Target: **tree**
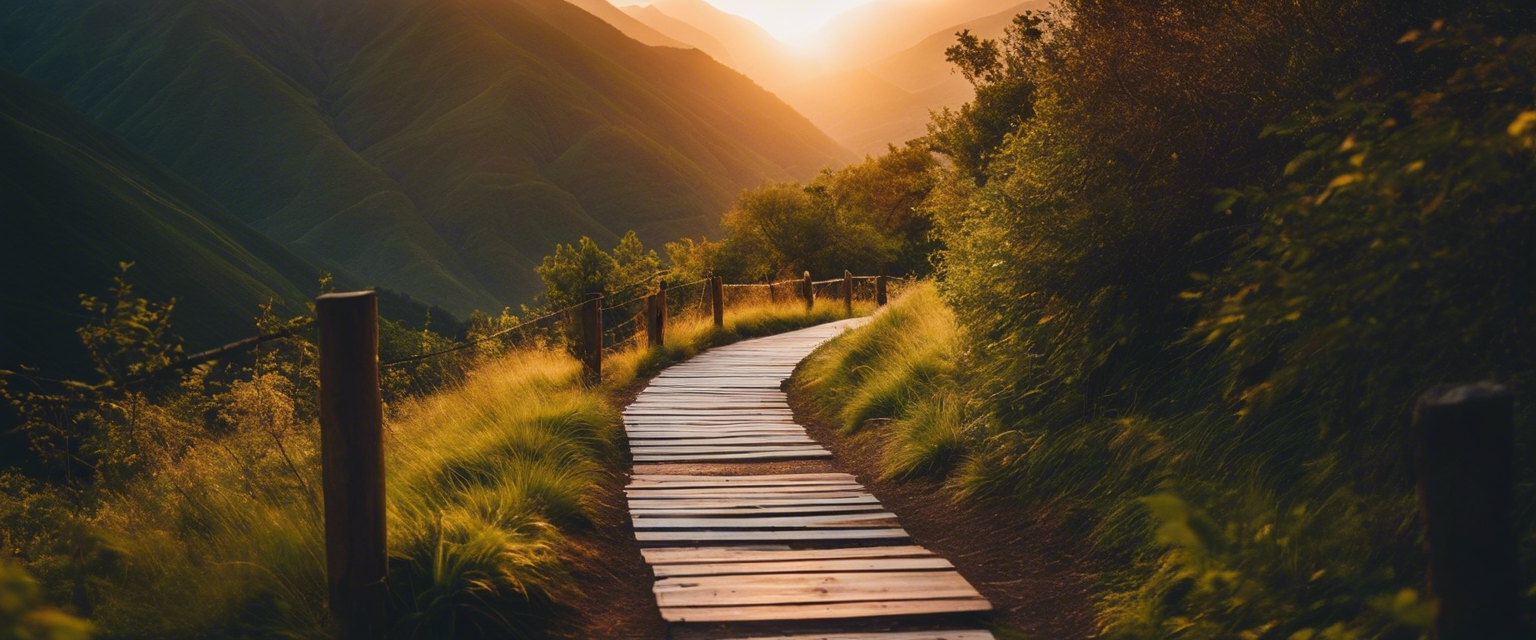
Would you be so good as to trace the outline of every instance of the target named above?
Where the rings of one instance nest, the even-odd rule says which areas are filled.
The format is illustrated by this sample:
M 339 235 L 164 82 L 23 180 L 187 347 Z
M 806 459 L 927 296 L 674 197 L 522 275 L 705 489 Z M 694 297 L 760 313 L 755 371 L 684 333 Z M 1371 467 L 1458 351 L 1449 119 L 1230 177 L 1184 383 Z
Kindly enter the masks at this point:
M 560 244 L 553 255 L 546 256 L 543 262 L 536 270 L 545 283 L 545 301 L 549 306 L 559 308 L 575 305 L 585 300 L 588 295 L 605 292 L 611 276 L 617 268 L 617 262 L 588 237 L 583 236 L 576 245 Z

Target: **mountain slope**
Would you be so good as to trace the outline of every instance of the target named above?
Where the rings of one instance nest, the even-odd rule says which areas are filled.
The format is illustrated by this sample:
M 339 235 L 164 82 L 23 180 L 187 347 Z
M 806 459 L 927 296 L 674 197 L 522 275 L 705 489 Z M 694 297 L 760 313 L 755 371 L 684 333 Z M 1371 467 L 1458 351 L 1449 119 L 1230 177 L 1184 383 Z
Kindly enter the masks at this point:
M 1018 4 L 1020 0 L 874 0 L 836 16 L 818 29 L 815 40 L 836 45 L 823 53 L 833 71 L 863 68 L 896 53 L 933 34 L 937 25 L 956 25 L 1004 11 Z
M 288 313 L 300 313 L 318 281 L 318 271 L 283 248 L 254 232 L 213 201 L 112 135 L 106 133 L 41 88 L 0 71 L 0 145 L 7 151 L 0 160 L 0 191 L 8 195 L 0 242 L 0 267 L 8 276 L 0 313 L 0 367 L 24 363 L 44 367 L 51 373 L 82 370 L 85 361 L 72 330 L 86 321 L 76 297 L 81 293 L 105 294 L 121 262 L 134 262 L 130 274 L 139 294 L 157 301 L 178 298 L 172 326 L 196 348 L 250 334 L 259 305 L 271 301 Z
M 623 12 L 672 39 L 686 43 L 707 53 L 723 64 L 736 68 L 733 56 L 728 48 L 717 38 L 705 31 L 682 20 L 669 16 L 653 5 L 631 5 L 620 8 Z
M 945 50 L 956 43 L 956 33 L 966 30 L 982 38 L 993 39 L 1001 38 L 1016 16 L 1027 11 L 1044 11 L 1049 9 L 1049 0 L 1030 0 L 993 14 L 956 24 L 933 33 L 914 45 L 885 57 L 865 67 L 871 72 L 909 91 L 925 91 L 943 83 L 954 87 L 947 95 L 969 100 L 971 93 L 970 87 L 945 58 Z
M 907 49 L 897 52 L 867 67 L 817 77 L 778 89 L 779 95 L 842 144 L 860 153 L 875 154 L 883 152 L 889 143 L 900 143 L 926 134 L 930 113 L 945 107 L 956 108 L 975 97 L 973 88 L 946 60 L 944 51 L 955 42 L 955 33 L 965 30 L 984 38 L 1000 39 L 1015 16 L 1025 11 L 1047 9 L 1047 0 L 1031 0 L 1001 12 L 955 25 L 932 34 Z
M 599 18 L 620 30 L 625 35 L 646 45 L 685 48 L 694 47 L 685 41 L 671 37 L 639 20 L 630 16 L 624 11 L 605 0 L 565 0 L 571 4 Z
M 215 197 L 246 222 L 321 266 L 337 268 L 461 313 L 525 300 L 541 286 L 530 268 L 557 243 L 588 235 L 608 243 L 632 227 L 649 243 L 707 232 L 738 190 L 768 180 L 800 178 L 849 158 L 846 152 L 782 102 L 698 51 L 644 46 L 587 12 L 559 0 L 121 0 L 96 4 L 15 0 L 0 9 L 0 63 L 57 91 L 79 109 Z
M 724 49 L 725 59 L 731 60 L 734 67 L 764 86 L 773 90 L 804 76 L 805 69 L 816 64 L 813 60 L 799 56 L 757 24 L 746 18 L 720 10 L 705 0 L 657 0 L 648 6 L 666 17 L 682 22 L 716 39 Z M 631 14 L 643 20 L 649 19 L 649 14 L 631 11 Z M 690 42 L 708 53 L 707 42 Z M 660 30 L 665 22 L 647 22 Z M 675 37 L 681 38 L 685 33 L 679 31 Z

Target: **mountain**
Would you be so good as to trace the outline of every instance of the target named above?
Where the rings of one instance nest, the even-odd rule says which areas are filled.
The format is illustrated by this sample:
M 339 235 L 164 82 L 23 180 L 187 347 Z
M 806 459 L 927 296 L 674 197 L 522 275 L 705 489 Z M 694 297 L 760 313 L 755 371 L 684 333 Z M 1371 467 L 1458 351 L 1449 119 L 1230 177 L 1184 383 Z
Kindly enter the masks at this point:
M 936 25 L 957 25 L 1008 10 L 1019 4 L 1020 0 L 872 0 L 840 14 L 818 29 L 811 40 L 826 43 L 822 56 L 833 71 L 863 68 L 897 53 L 934 34 Z
M 931 112 L 947 107 L 956 108 L 974 98 L 973 87 L 946 61 L 944 51 L 955 42 L 955 34 L 966 29 L 983 38 L 1001 38 L 1015 16 L 1025 11 L 1045 9 L 1048 0 L 1031 0 L 998 13 L 960 23 L 931 34 L 910 47 L 892 54 L 866 67 L 824 75 L 780 88 L 777 93 L 841 144 L 859 153 L 876 154 L 883 152 L 890 143 L 898 144 L 926 134 Z
M 718 39 L 707 32 L 684 21 L 669 16 L 653 5 L 629 5 L 620 9 L 632 18 L 671 38 L 706 52 L 720 62 L 736 69 L 735 63 L 729 49 Z M 593 0 L 603 2 L 607 0 Z
M 299 313 L 318 287 L 319 270 L 248 227 L 219 204 L 115 136 L 104 131 L 42 88 L 0 71 L 0 143 L 6 151 L 0 158 L 0 190 L 7 195 L 0 241 L 0 267 L 7 275 L 6 293 L 0 299 L 0 368 L 24 363 L 43 367 L 50 373 L 82 373 L 89 368 L 73 330 L 88 320 L 78 302 L 79 293 L 105 295 L 122 262 L 135 263 L 129 273 L 138 294 L 160 302 L 176 297 L 172 329 L 188 338 L 191 347 L 204 347 L 252 334 L 259 305 L 271 301 L 286 313 Z
M 931 90 L 940 85 L 948 85 L 952 88 L 944 94 L 949 99 L 960 98 L 962 102 L 970 99 L 973 94 L 968 84 L 945 58 L 945 50 L 956 43 L 956 33 L 966 30 L 982 38 L 997 39 L 1003 37 L 1007 28 L 1016 16 L 1027 11 L 1043 11 L 1049 9 L 1049 0 L 1029 0 L 1015 5 L 997 13 L 958 23 L 933 33 L 910 47 L 887 56 L 863 68 L 909 91 Z
M 321 268 L 340 270 L 461 313 L 524 301 L 542 287 L 531 268 L 558 243 L 586 235 L 608 244 L 632 228 L 649 244 L 710 231 L 738 190 L 768 181 L 804 178 L 851 155 L 783 102 L 699 51 L 644 45 L 588 12 L 559 0 L 118 0 L 94 3 L 13 0 L 0 6 L 0 65 L 49 88 L 89 117 L 217 200 L 236 217 Z
M 655 46 L 666 46 L 682 48 L 702 48 L 672 37 L 630 16 L 624 11 L 605 0 L 565 0 L 571 4 L 603 20 L 618 29 L 627 36 L 646 45 Z
M 716 59 L 731 60 L 734 68 L 772 90 L 806 76 L 807 70 L 820 64 L 809 58 L 798 54 L 749 19 L 720 10 L 705 0 L 656 0 L 648 5 L 652 12 L 636 11 L 636 7 L 626 7 L 631 15 L 660 30 L 712 54 L 722 54 Z M 657 20 L 657 15 L 691 26 L 694 30 L 707 34 L 719 43 L 719 48 L 712 51 L 709 43 L 686 40 L 687 33 L 680 31 L 668 32 L 664 27 L 667 21 Z

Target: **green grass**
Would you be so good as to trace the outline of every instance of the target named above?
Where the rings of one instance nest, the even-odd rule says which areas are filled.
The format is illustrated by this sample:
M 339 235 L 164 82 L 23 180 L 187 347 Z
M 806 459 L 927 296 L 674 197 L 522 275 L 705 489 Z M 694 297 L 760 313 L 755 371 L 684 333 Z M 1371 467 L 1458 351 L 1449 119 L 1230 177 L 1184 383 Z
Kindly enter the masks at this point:
M 391 594 L 396 620 L 394 638 L 539 638 L 564 616 L 579 587 L 568 572 L 596 516 L 598 483 L 622 465 L 622 429 L 615 398 L 652 372 L 715 345 L 846 318 L 841 304 L 824 302 L 808 313 L 801 304 L 763 305 L 730 310 L 724 329 L 697 315 L 673 319 L 664 349 L 628 348 L 607 357 L 602 384 L 583 385 L 579 363 L 559 348 L 524 348 L 478 363 L 461 382 L 432 395 L 399 401 L 387 408 L 386 455 Z M 74 509 L 55 492 L 11 474 L 1 474 L 0 527 L 21 546 L 48 599 L 90 619 L 106 637 L 209 638 L 234 637 L 326 638 L 332 635 L 324 608 L 325 580 L 316 424 L 302 412 L 301 391 L 275 376 L 237 384 L 238 392 L 222 397 L 220 411 L 241 420 L 219 434 L 207 432 L 194 394 L 140 407 L 136 429 L 169 447 L 138 446 L 146 472 L 123 487 L 102 487 L 88 499 L 98 508 Z
M 959 335 L 952 315 L 945 309 L 932 285 L 923 283 L 875 316 L 870 324 L 816 351 L 799 377 L 838 420 L 843 433 L 875 438 L 883 442 L 882 459 L 886 476 L 895 477 L 921 473 L 944 473 L 959 464 L 968 450 L 965 400 L 955 394 L 954 374 Z
M 1261 425 L 1242 422 L 1199 394 L 1211 387 L 1191 379 L 1182 397 L 1135 405 L 1117 414 L 1087 415 L 1072 401 L 1040 402 L 1038 413 L 1008 418 L 988 413 L 967 376 L 966 341 L 931 283 L 898 300 L 866 326 L 836 339 L 813 354 L 797 377 L 824 410 L 841 421 L 844 436 L 879 443 L 882 475 L 895 479 L 918 477 L 937 480 L 959 498 L 1003 498 L 1021 511 L 1041 510 L 1062 515 L 1061 525 L 1079 532 L 1107 570 L 1099 576 L 1098 627 L 1107 638 L 1189 637 L 1194 638 L 1270 637 L 1417 638 L 1428 613 L 1419 593 L 1423 568 L 1412 492 L 1358 481 L 1359 470 L 1343 453 L 1316 454 L 1320 444 L 1303 411 L 1268 410 Z

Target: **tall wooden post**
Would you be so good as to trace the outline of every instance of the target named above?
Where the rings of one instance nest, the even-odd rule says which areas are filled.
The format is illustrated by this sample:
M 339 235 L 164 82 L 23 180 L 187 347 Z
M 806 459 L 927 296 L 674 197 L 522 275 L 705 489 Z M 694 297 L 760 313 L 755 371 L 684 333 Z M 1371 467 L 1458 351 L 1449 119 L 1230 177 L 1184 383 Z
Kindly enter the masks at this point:
M 344 639 L 383 637 L 387 600 L 387 565 L 382 408 L 379 381 L 377 296 L 373 291 L 325 294 L 315 300 L 318 332 L 319 404 L 329 610 Z
M 1420 514 L 1426 528 L 1425 546 L 1429 560 L 1428 582 L 1431 594 L 1440 601 L 1433 634 L 1440 640 L 1460 640 L 1522 637 L 1519 631 L 1519 587 L 1517 542 L 1512 518 L 1513 446 L 1512 396 L 1506 387 L 1497 383 L 1485 382 L 1467 385 L 1435 387 L 1419 397 L 1414 414 L 1415 463 Z
M 853 277 L 850 271 L 845 270 L 843 280 L 843 294 L 845 306 L 845 312 L 851 316 L 853 307 Z
M 664 326 L 665 308 L 664 291 L 647 295 L 647 303 L 645 315 L 647 339 L 648 346 L 652 348 L 658 348 L 664 345 Z
M 813 308 L 814 302 L 813 282 L 809 271 L 805 271 L 803 276 L 802 285 L 802 292 L 807 312 Z
M 711 279 L 711 293 L 714 323 L 717 328 L 724 328 L 724 297 L 723 278 L 719 276 L 713 276 Z
M 581 358 L 585 380 L 591 384 L 601 383 L 603 339 L 602 306 L 604 297 L 600 294 L 593 294 L 580 306 L 581 334 Z
M 888 302 L 888 287 L 887 276 L 883 275 L 879 275 L 876 279 L 876 300 L 877 306 L 885 306 Z

